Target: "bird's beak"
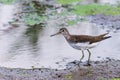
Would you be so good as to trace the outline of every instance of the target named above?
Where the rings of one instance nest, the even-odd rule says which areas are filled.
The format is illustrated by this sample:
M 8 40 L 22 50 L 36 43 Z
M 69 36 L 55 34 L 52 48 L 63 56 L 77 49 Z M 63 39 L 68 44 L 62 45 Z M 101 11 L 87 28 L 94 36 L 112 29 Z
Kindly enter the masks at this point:
M 61 34 L 61 32 L 58 32 L 52 35 L 50 35 L 50 37 Z

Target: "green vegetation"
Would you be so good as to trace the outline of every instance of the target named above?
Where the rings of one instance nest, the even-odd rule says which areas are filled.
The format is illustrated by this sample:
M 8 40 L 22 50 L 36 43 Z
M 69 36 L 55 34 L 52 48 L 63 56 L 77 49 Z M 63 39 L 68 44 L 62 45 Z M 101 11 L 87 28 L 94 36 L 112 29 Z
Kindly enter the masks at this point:
M 114 78 L 111 80 L 120 80 L 120 78 Z
M 26 10 L 22 10 L 27 12 L 23 12 L 23 16 L 22 16 L 26 23 L 30 25 L 41 24 L 39 23 L 44 23 L 44 22 L 47 18 L 48 17 L 44 15 L 46 10 L 47 5 L 43 5 L 41 4 L 37 1 L 31 1 L 33 2 L 28 2 L 28 4 L 24 6 L 29 8 Z
M 88 4 L 84 5 L 86 4 L 82 4 L 80 3 L 84 0 L 57 0 L 58 3 L 62 5 L 64 5 L 62 6 L 66 9 L 62 12 L 60 13 L 53 13 L 53 15 L 56 15 L 60 17 L 60 16 L 64 17 L 62 16 L 66 17 L 71 15 L 75 15 L 79 17 L 81 16 L 85 17 L 83 16 L 95 15 L 99 14 L 108 15 L 114 15 L 112 16 L 120 15 L 120 5 L 116 5 L 104 4 L 106 5 L 102 4 L 94 4 L 96 3 L 92 4 Z M 76 16 L 76 18 L 69 20 L 68 19 L 66 23 L 71 26 L 76 24 L 77 22 L 82 21 L 88 21 L 84 19 L 80 20 Z
M 77 23 L 77 21 L 71 20 L 67 22 L 69 26 L 70 24 L 71 26 Z
M 2 0 L 0 1 L 4 4 L 11 4 L 17 1 L 18 0 Z
M 73 6 L 73 9 L 75 10 L 71 11 L 75 14 L 83 16 L 92 15 L 98 14 L 111 15 L 119 15 L 120 13 L 120 7 L 108 5 L 92 4 L 87 4 L 89 5 L 79 5 Z
M 108 4 L 104 5 L 98 4 L 89 4 L 85 5 L 81 4 L 82 3 L 80 2 L 84 0 L 57 0 L 58 2 L 59 3 L 63 5 L 67 5 L 72 4 L 75 2 L 78 4 L 76 5 L 71 5 L 70 7 L 72 8 L 71 11 L 69 11 L 67 12 L 71 12 L 78 15 L 83 16 L 93 15 L 97 14 L 112 15 L 119 15 L 120 13 L 120 6 L 119 5 L 117 6 L 110 5 Z
M 66 75 L 65 76 L 66 80 L 71 80 L 73 76 L 70 74 Z
M 30 13 L 32 14 L 25 15 L 25 17 L 24 18 L 26 23 L 30 25 L 39 24 L 39 23 L 43 23 L 46 18 L 47 20 L 47 17 L 45 16 L 40 16 L 34 13 Z
M 120 78 L 112 78 L 114 79 L 109 79 L 112 80 L 120 80 Z M 108 79 L 101 77 L 100 80 L 108 80 Z
M 75 2 L 80 2 L 82 0 L 57 0 L 58 2 L 59 3 L 63 5 L 71 4 Z
M 120 13 L 120 5 L 116 6 L 105 4 L 107 5 L 95 4 L 90 4 L 84 5 L 80 3 L 84 0 L 57 0 L 58 3 L 64 5 L 68 6 L 64 8 L 66 8 L 66 10 L 60 13 L 57 13 L 57 10 L 56 12 L 52 12 L 51 14 L 59 16 L 65 16 L 72 15 L 83 16 L 94 15 L 98 14 L 111 15 L 119 15 Z M 46 13 L 46 9 L 48 8 L 52 8 L 47 5 L 42 4 L 38 1 L 32 1 L 32 2 L 28 0 L 22 0 L 23 2 L 27 4 L 26 6 L 27 10 L 23 10 L 23 11 L 27 11 L 28 12 L 23 12 L 22 18 L 24 18 L 25 22 L 31 25 L 42 23 L 44 23 L 45 20 L 47 20 L 47 16 L 48 16 L 50 15 L 45 16 L 44 14 Z M 0 1 L 4 4 L 10 4 L 21 1 L 21 0 L 2 0 Z M 73 20 L 69 20 L 66 22 L 70 25 L 73 25 L 77 23 L 77 22 L 81 20 L 77 20 L 73 19 L 75 20 L 71 19 Z M 75 2 L 76 4 L 76 5 L 74 4 Z

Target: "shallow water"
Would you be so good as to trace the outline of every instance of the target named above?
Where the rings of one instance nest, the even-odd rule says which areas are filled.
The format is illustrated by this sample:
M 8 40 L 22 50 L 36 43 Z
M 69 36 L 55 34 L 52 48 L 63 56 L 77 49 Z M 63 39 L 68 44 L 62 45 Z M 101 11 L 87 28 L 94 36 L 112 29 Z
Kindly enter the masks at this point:
M 13 10 L 13 6 L 12 6 L 8 5 L 3 7 L 5 7 L 5 9 L 1 8 L 0 9 L 3 9 L 3 10 L 1 10 L 0 19 L 0 43 L 0 66 L 15 68 L 33 68 L 31 67 L 38 68 L 53 68 L 62 69 L 66 67 L 65 65 L 69 62 L 76 60 L 79 60 L 81 57 L 81 51 L 73 49 L 73 48 L 69 46 L 69 45 L 65 40 L 63 36 L 59 35 L 54 37 L 50 37 L 50 35 L 56 33 L 59 29 L 59 27 L 54 27 L 56 26 L 58 26 L 54 23 L 58 21 L 53 20 L 55 21 L 50 20 L 47 24 L 50 24 L 45 27 L 43 27 L 39 30 L 34 32 L 34 27 L 32 28 L 23 24 L 20 24 L 18 28 L 9 28 L 13 26 L 7 25 L 8 26 L 3 25 L 6 24 L 13 19 L 12 18 L 11 16 L 15 13 L 10 10 Z M 116 59 L 119 59 L 120 55 L 119 53 L 120 51 L 120 47 L 119 49 L 120 44 L 119 39 L 120 33 L 119 31 L 116 33 L 110 32 L 111 38 L 107 40 L 102 41 L 98 46 L 92 49 L 91 50 L 92 53 L 91 60 L 102 60 L 108 57 Z M 91 23 L 85 22 L 81 22 L 77 25 L 80 25 L 78 26 L 67 27 L 67 28 L 71 34 L 83 34 L 96 35 L 101 34 L 106 32 L 106 29 L 104 29 L 96 27 L 97 25 Z M 86 50 L 85 52 L 85 57 L 83 61 L 86 61 L 88 57 Z M 9 10 L 8 10 L 5 12 L 3 11 L 6 10 L 8 6 L 9 6 Z M 9 13 L 9 15 L 5 16 L 6 15 L 2 15 L 2 13 L 7 14 Z M 8 21 L 3 19 L 6 19 L 7 17 Z
M 51 34 L 55 33 L 58 29 L 51 27 L 46 27 L 40 32 L 38 42 L 35 44 L 30 41 L 31 38 L 26 36 L 25 34 L 24 34 L 24 30 L 18 32 L 15 30 L 23 29 L 25 28 L 21 28 L 14 30 L 16 33 L 12 31 L 10 32 L 12 33 L 6 33 L 2 35 L 1 34 L 0 44 L 1 42 L 0 51 L 0 64 L 1 66 L 18 68 L 31 68 L 31 66 L 38 67 L 61 68 L 65 68 L 65 65 L 69 62 L 76 60 L 79 60 L 81 56 L 81 51 L 71 48 L 65 40 L 63 36 L 50 37 L 50 33 Z M 119 54 L 120 49 L 119 48 L 119 40 L 118 36 L 120 36 L 120 34 L 118 33 L 112 33 L 113 37 L 110 39 L 100 42 L 100 44 L 98 46 L 91 50 L 92 51 L 92 55 L 91 60 L 101 60 L 106 57 L 114 58 L 115 59 L 119 59 L 120 55 Z M 77 34 L 80 32 L 79 27 L 77 28 L 71 27 L 69 28 L 68 28 L 70 32 L 75 34 L 76 32 Z M 84 61 L 87 60 L 88 54 L 87 56 L 87 52 L 86 51 Z M 102 58 L 97 58 L 99 56 Z M 114 43 L 110 43 L 114 41 Z

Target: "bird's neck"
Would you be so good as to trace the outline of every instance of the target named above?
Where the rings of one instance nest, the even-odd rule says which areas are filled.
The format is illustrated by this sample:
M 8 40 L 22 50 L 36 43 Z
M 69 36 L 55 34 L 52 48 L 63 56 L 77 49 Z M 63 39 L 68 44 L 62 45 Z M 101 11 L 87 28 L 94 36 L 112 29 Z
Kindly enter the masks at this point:
M 69 34 L 71 33 L 67 32 L 64 34 L 62 35 L 67 39 L 69 39 L 71 35 Z

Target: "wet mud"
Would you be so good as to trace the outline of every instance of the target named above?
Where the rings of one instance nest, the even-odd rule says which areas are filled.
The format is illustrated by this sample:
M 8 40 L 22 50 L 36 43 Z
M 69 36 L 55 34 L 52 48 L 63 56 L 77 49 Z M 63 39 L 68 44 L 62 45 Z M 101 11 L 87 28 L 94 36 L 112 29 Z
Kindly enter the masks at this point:
M 60 70 L 56 69 L 40 68 L 27 69 L 13 68 L 9 68 L 1 67 L 0 70 L 0 80 L 110 80 L 119 79 L 120 77 L 120 60 L 108 59 L 109 60 L 101 61 L 94 61 L 90 63 L 93 65 L 89 66 L 83 66 L 81 62 L 80 67 L 79 67 L 74 63 L 76 62 L 72 62 L 70 63 L 75 65 L 70 68 L 68 68 Z

